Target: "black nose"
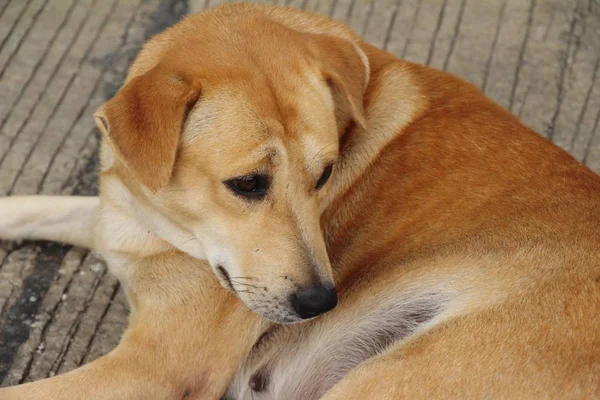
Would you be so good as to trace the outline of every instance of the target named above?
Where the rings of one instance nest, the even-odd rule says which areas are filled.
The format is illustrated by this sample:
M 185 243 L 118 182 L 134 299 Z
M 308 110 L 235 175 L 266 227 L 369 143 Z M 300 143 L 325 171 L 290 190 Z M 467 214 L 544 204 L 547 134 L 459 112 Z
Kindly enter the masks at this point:
M 299 291 L 291 296 L 291 303 L 293 308 L 302 319 L 312 318 L 331 310 L 336 307 L 338 300 L 336 292 L 334 287 L 330 285 L 324 286 L 319 284 Z

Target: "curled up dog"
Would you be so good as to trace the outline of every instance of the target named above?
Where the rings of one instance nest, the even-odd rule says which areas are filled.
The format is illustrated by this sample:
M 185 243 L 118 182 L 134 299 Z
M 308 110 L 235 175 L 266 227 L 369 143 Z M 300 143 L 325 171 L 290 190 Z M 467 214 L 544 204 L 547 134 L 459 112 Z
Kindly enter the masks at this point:
M 531 398 L 577 398 L 599 396 L 600 326 L 595 321 L 600 310 L 600 178 L 553 144 L 533 132 L 466 82 L 440 71 L 402 61 L 366 43 L 339 22 L 291 8 L 231 4 L 189 17 L 150 40 L 136 59 L 121 90 L 95 114 L 102 135 L 100 197 L 15 197 L 0 199 L 0 236 L 7 239 L 26 238 L 61 241 L 94 249 L 105 258 L 126 289 L 132 310 L 129 326 L 116 350 L 70 373 L 0 391 L 0 399 L 218 399 L 266 399 Z

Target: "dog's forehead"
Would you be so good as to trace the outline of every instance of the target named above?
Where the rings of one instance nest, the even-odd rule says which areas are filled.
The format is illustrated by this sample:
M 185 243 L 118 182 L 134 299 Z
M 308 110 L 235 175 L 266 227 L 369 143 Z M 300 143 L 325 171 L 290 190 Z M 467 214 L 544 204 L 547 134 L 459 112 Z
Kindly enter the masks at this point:
M 203 89 L 203 95 L 189 113 L 183 130 L 182 143 L 189 143 L 203 137 L 207 140 L 237 140 L 241 137 L 250 141 L 263 141 L 270 138 L 277 137 L 284 139 L 301 137 L 307 134 L 314 136 L 332 129 L 331 123 L 334 119 L 334 107 L 332 98 L 325 83 L 312 71 L 307 71 L 303 74 L 291 76 L 284 82 L 275 83 L 264 77 L 234 81 L 212 85 L 209 81 Z
M 197 141 L 208 142 L 238 142 L 242 140 L 239 144 L 245 146 L 252 146 L 257 143 L 266 140 L 269 136 L 281 134 L 283 129 L 280 123 L 267 112 L 269 108 L 254 102 L 232 84 L 210 91 L 207 95 L 203 95 L 201 99 L 189 113 L 184 128 L 182 138 L 183 144 Z

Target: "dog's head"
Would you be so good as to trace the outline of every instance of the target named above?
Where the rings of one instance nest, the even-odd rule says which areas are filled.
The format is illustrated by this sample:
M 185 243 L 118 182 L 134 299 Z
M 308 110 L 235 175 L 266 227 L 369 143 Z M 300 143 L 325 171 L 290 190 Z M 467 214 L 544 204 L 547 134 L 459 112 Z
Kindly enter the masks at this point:
M 332 309 L 337 303 L 331 268 L 320 224 L 323 199 L 335 178 L 341 135 L 352 123 L 364 125 L 363 97 L 368 77 L 368 64 L 364 54 L 356 44 L 341 37 L 296 29 L 285 25 L 288 14 L 293 17 L 292 25 L 303 26 L 300 12 L 283 11 L 283 18 L 270 8 L 273 18 L 256 8 L 249 13 L 230 8 L 187 19 L 151 41 L 137 59 L 123 88 L 96 113 L 97 122 L 116 158 L 139 185 L 137 198 L 151 209 L 144 214 L 158 227 L 157 234 L 178 248 L 198 258 L 206 258 L 224 286 L 236 292 L 240 299 L 254 311 L 277 322 L 293 322 L 312 317 Z

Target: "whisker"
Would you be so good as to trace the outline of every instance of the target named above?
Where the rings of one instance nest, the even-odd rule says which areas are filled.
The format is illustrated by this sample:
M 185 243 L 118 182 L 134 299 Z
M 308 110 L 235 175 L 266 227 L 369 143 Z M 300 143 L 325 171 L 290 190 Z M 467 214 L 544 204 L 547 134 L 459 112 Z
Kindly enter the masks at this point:
M 237 293 L 238 291 L 230 285 L 230 283 L 225 279 L 218 277 L 217 276 L 218 282 L 219 280 L 220 285 L 231 289 L 234 293 Z
M 253 294 L 255 293 L 249 290 L 235 290 L 235 289 L 233 290 L 237 293 L 246 293 Z
M 176 246 L 178 248 L 193 240 L 197 240 L 197 238 L 196 237 L 192 237 L 184 241 Z
M 233 280 L 231 280 L 233 284 L 237 285 L 241 285 L 258 289 L 263 289 L 266 287 L 264 286 L 258 286 L 241 282 L 237 282 Z

